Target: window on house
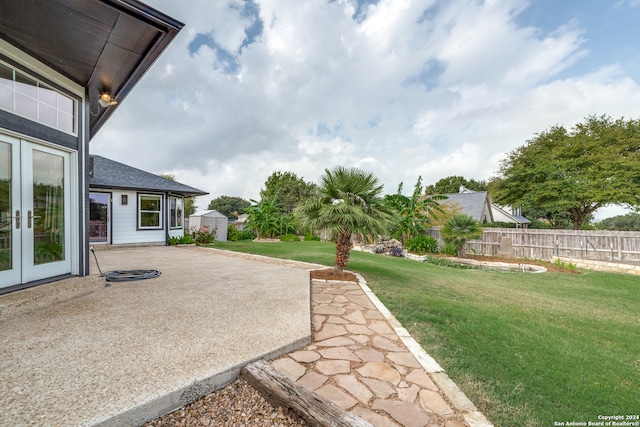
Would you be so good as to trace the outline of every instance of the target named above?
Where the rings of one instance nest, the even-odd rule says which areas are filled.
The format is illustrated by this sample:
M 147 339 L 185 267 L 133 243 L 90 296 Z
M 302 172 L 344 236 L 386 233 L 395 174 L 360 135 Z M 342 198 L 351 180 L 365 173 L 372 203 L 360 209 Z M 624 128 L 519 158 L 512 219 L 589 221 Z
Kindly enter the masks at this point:
M 75 104 L 74 100 L 31 77 L 7 65 L 0 63 L 0 108 L 16 113 L 51 127 L 70 133 L 75 133 Z
M 170 197 L 170 228 L 183 228 L 183 199 L 176 197 Z
M 138 229 L 162 229 L 162 224 L 161 220 L 162 216 L 162 195 L 138 194 Z

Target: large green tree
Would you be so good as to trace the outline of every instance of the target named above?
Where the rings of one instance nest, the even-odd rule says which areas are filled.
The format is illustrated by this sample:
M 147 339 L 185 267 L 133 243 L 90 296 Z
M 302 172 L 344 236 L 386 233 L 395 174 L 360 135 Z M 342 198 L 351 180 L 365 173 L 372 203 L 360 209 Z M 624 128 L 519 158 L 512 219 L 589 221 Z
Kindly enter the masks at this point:
M 524 145 L 508 153 L 507 158 L 501 162 L 499 174 L 489 185 L 493 199 L 501 204 L 523 207 L 523 213 L 529 209 L 545 212 L 550 216 L 559 216 L 564 213 L 569 213 L 574 229 L 581 229 L 583 224 L 596 209 L 611 204 L 620 204 L 637 209 L 640 203 L 640 120 L 613 119 L 607 116 L 590 116 L 569 130 L 562 126 L 554 126 L 538 134 Z
M 296 206 L 302 201 L 307 199 L 313 195 L 315 191 L 315 184 L 311 183 L 305 182 L 303 178 L 299 178 L 294 172 L 284 172 L 276 171 L 271 174 L 265 183 L 265 187 L 260 192 L 261 199 L 274 200 L 276 204 L 282 207 L 283 211 L 287 214 L 291 214 Z
M 208 206 L 208 210 L 215 210 L 231 219 L 236 219 L 238 215 L 245 213 L 245 209 L 251 205 L 251 202 L 239 197 L 223 195 L 211 200 Z
M 426 232 L 431 225 L 432 219 L 437 219 L 439 214 L 444 214 L 444 210 L 437 201 L 447 198 L 444 196 L 427 196 L 423 194 L 422 177 L 420 176 L 415 184 L 413 194 L 409 197 L 402 194 L 403 183 L 400 183 L 397 193 L 385 196 L 384 203 L 391 208 L 394 215 L 391 224 L 390 229 L 392 237 L 400 240 L 403 244 L 410 238 Z
M 430 185 L 426 187 L 426 192 L 429 194 L 439 194 L 458 193 L 461 186 L 473 191 L 487 191 L 487 183 L 483 180 L 478 181 L 474 179 L 467 179 L 461 176 L 448 176 L 437 181 L 434 185 Z
M 338 166 L 331 169 L 325 169 L 325 173 L 321 176 L 316 195 L 297 206 L 294 213 L 302 227 L 312 230 L 327 230 L 336 241 L 336 254 L 334 271 L 339 274 L 343 273 L 344 269 L 347 265 L 351 246 L 351 239 L 353 235 L 359 235 L 365 237 L 374 237 L 385 232 L 387 222 L 390 217 L 388 209 L 384 204 L 382 193 L 383 188 L 374 174 L 355 168 L 347 168 Z
M 629 213 L 624 215 L 620 215 L 604 219 L 594 225 L 599 229 L 613 230 L 628 231 L 640 231 L 640 213 Z

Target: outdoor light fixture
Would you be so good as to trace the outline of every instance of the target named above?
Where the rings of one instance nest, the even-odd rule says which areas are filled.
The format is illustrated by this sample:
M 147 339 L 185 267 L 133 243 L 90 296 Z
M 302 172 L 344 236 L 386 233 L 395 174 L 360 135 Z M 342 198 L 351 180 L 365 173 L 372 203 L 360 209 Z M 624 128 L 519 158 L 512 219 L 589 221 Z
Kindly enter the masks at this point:
M 100 98 L 98 101 L 101 106 L 106 108 L 107 107 L 114 105 L 116 105 L 118 102 L 112 98 L 112 97 L 108 92 L 105 92 L 101 93 Z

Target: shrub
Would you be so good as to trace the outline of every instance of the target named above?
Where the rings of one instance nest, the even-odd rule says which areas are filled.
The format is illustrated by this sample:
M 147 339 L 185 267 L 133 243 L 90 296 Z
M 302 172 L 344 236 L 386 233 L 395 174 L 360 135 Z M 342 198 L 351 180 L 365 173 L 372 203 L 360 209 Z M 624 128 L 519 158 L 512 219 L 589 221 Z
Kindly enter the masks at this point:
M 456 244 L 454 243 L 446 243 L 445 245 L 440 248 L 440 253 L 447 255 L 453 256 L 457 256 L 457 251 L 458 249 Z
M 230 241 L 237 241 L 238 239 L 239 231 L 234 225 L 230 224 L 229 223 L 227 230 L 227 240 Z
M 169 237 L 168 241 L 169 245 L 187 244 L 191 244 L 195 243 L 193 237 L 189 234 L 185 234 L 182 236 L 177 236 Z
M 306 241 L 319 241 L 321 240 L 320 237 L 310 234 L 306 234 L 308 235 L 305 235 L 303 240 Z
M 438 249 L 438 240 L 430 236 L 424 235 L 417 235 L 407 240 L 405 244 L 406 249 L 412 252 L 419 254 L 432 253 L 436 253 Z
M 181 236 L 178 243 L 181 244 L 191 244 L 195 243 L 194 239 L 193 238 L 190 234 L 183 234 L 185 235 Z
M 293 234 L 285 234 L 280 236 L 280 241 L 285 242 L 301 241 L 300 240 L 300 239 L 297 235 Z
M 244 229 L 246 230 L 243 230 L 238 233 L 237 240 L 251 240 L 255 239 L 255 235 L 253 231 L 248 229 Z
M 577 268 L 575 264 L 568 262 L 570 263 L 566 263 L 560 260 L 561 259 L 556 259 L 554 263 L 557 267 L 563 269 L 571 271 L 575 271 Z
M 207 244 L 212 243 L 215 239 L 215 228 L 209 232 L 207 225 L 203 225 L 199 229 L 192 232 L 192 236 L 196 243 L 203 244 Z
M 448 259 L 432 257 L 433 256 L 428 256 L 425 262 L 430 264 L 444 267 L 448 267 L 466 269 L 471 269 L 472 267 L 456 263 Z

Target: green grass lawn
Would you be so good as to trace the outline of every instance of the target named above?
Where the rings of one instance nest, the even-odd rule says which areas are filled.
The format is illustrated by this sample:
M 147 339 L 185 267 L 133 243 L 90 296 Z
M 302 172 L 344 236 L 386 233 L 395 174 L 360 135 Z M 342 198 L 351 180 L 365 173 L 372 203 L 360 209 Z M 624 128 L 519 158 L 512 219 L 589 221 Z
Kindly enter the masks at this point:
M 489 419 L 497 426 L 553 426 L 554 422 L 581 421 L 598 421 L 598 415 L 627 415 L 640 413 L 640 278 L 626 275 L 585 271 L 581 274 L 497 272 L 444 267 L 397 258 L 352 251 L 348 269 L 361 273 L 379 298 Z M 335 248 L 334 244 L 313 242 L 275 243 L 217 242 L 214 247 L 329 265 L 333 264 Z

